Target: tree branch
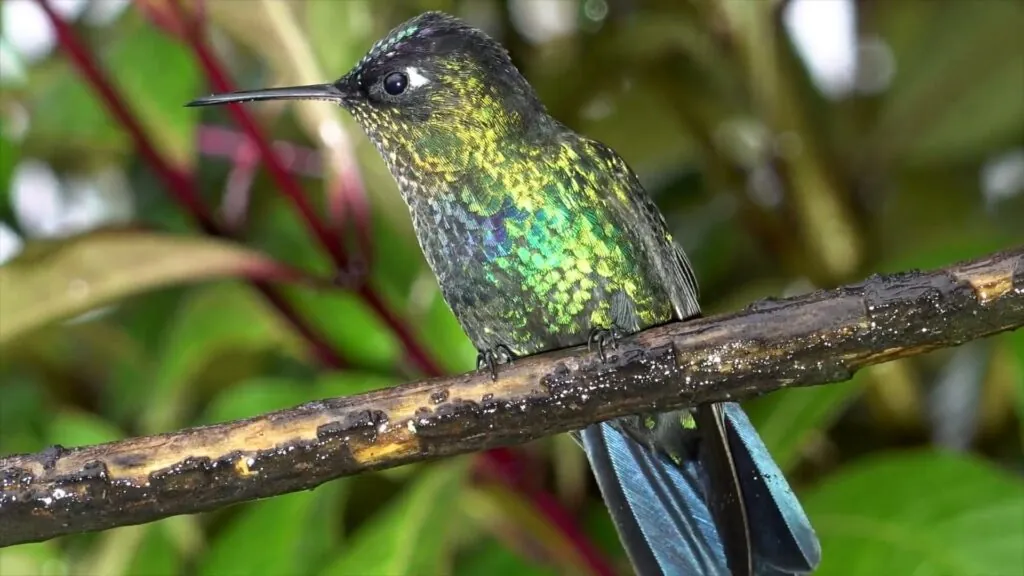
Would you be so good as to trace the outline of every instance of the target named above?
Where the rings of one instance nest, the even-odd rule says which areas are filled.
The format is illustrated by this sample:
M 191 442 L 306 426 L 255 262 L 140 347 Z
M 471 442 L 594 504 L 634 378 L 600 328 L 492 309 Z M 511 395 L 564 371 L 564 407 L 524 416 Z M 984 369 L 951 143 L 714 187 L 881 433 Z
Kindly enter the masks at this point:
M 933 272 L 875 276 L 859 284 L 782 300 L 761 301 L 740 312 L 654 328 L 623 340 L 604 366 L 582 346 L 519 360 L 502 370 L 496 383 L 479 373 L 420 381 L 357 396 L 329 399 L 240 421 L 74 449 L 55 446 L 38 453 L 0 458 L 0 546 L 42 540 L 65 534 L 143 523 L 170 516 L 214 509 L 228 504 L 310 488 L 337 477 L 501 446 L 521 443 L 615 417 L 652 410 L 667 410 L 712 401 L 737 400 L 788 387 L 844 381 L 860 368 L 1014 329 L 1024 326 L 1024 246 Z

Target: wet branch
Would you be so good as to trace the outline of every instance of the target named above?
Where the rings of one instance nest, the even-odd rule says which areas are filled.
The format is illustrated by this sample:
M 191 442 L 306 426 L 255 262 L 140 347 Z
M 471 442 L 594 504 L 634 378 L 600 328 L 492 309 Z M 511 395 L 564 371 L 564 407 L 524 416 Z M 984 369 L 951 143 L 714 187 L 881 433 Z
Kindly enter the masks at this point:
M 480 373 L 426 380 L 356 396 L 330 399 L 239 421 L 73 449 L 53 447 L 38 453 L 0 458 L 0 546 L 42 540 L 61 535 L 153 521 L 164 517 L 215 509 L 228 504 L 310 488 L 340 476 L 524 442 L 610 418 L 655 409 L 664 410 L 710 401 L 741 399 L 787 387 L 815 385 L 845 380 L 862 367 L 950 346 L 1024 326 L 1024 246 L 933 272 L 875 276 L 861 283 L 784 300 L 761 301 L 740 312 L 651 329 L 622 341 L 604 366 L 582 347 L 522 359 L 502 370 L 496 383 Z

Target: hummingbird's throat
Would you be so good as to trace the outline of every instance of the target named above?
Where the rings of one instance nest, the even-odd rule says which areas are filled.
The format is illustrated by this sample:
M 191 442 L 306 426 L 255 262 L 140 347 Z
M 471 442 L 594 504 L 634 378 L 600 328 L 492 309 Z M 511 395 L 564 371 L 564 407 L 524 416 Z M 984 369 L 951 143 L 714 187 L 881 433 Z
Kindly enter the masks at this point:
M 466 128 L 457 124 L 447 124 L 447 126 L 418 126 L 406 132 L 402 138 L 384 139 L 380 144 L 381 152 L 394 177 L 419 180 L 422 188 L 437 190 L 449 189 L 454 186 L 475 184 L 479 186 L 490 180 L 498 180 L 516 169 L 521 160 L 523 146 L 501 126 Z

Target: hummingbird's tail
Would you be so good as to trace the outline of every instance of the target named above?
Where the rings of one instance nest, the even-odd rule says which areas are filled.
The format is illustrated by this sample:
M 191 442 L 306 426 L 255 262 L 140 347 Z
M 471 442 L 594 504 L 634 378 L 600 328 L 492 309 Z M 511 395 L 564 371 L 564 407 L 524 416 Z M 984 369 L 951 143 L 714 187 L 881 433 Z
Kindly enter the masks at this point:
M 609 421 L 585 428 L 579 436 L 621 540 L 638 575 L 677 575 L 728 576 L 730 571 L 725 544 L 713 511 L 714 499 L 729 491 L 716 490 L 709 479 L 721 477 L 707 470 L 708 462 L 703 458 L 687 458 L 677 464 L 668 457 L 628 437 Z M 808 573 L 816 567 L 820 558 L 819 543 L 798 501 L 741 407 L 733 402 L 714 406 L 723 423 L 724 434 L 701 436 L 707 442 L 724 437 L 732 468 L 730 475 L 738 480 L 745 515 L 754 574 L 758 576 L 778 576 Z

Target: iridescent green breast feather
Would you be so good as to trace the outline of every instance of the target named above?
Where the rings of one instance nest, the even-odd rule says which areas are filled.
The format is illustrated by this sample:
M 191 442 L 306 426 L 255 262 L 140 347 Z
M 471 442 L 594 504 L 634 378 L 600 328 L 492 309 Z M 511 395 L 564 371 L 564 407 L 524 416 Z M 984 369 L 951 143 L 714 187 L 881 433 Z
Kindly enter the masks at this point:
M 588 141 L 556 141 L 555 145 L 524 148 L 498 142 L 478 144 L 466 158 L 475 169 L 451 178 L 443 172 L 466 170 L 461 162 L 415 164 L 409 187 L 415 196 L 411 203 L 419 237 L 428 239 L 424 249 L 446 293 L 473 291 L 496 296 L 472 298 L 474 306 L 488 306 L 489 326 L 506 329 L 502 343 L 521 355 L 556 346 L 550 337 L 557 334 L 558 346 L 584 341 L 591 328 L 623 323 L 616 308 L 627 308 L 625 331 L 670 321 L 675 313 L 670 292 L 663 287 L 641 234 L 619 206 L 637 192 L 634 181 L 603 165 L 610 160 L 602 146 Z M 456 297 L 449 299 L 460 318 L 467 314 Z M 487 339 L 468 325 L 467 332 L 480 343 Z M 508 302 L 510 288 L 521 291 L 517 302 Z M 462 252 L 460 258 L 451 258 L 452 249 Z M 486 154 L 491 150 L 503 150 L 500 156 Z

